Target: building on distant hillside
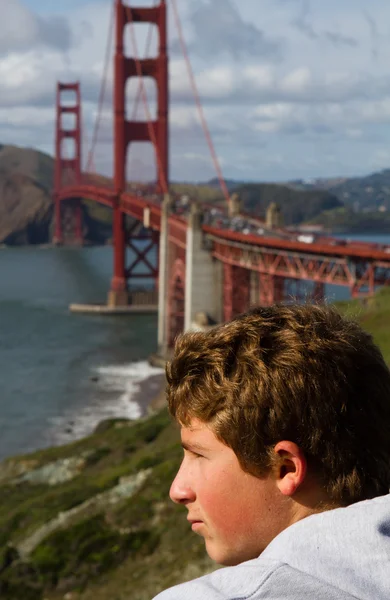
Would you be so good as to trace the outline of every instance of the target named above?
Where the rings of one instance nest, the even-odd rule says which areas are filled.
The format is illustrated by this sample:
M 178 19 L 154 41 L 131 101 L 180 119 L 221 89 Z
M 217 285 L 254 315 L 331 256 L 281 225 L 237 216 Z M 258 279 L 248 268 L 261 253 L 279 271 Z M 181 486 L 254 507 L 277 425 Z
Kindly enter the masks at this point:
M 242 202 L 237 193 L 233 193 L 230 197 L 229 199 L 228 206 L 228 214 L 229 218 L 233 218 L 239 215 L 241 211 L 242 206 Z
M 275 202 L 271 202 L 267 209 L 266 214 L 266 227 L 269 229 L 280 228 L 283 224 L 283 218 L 281 210 L 279 206 Z
M 311 233 L 315 233 L 320 234 L 325 232 L 325 228 L 323 224 L 299 224 L 301 225 L 296 225 L 288 227 L 289 230 L 298 232 L 302 233 L 306 233 L 310 234 Z

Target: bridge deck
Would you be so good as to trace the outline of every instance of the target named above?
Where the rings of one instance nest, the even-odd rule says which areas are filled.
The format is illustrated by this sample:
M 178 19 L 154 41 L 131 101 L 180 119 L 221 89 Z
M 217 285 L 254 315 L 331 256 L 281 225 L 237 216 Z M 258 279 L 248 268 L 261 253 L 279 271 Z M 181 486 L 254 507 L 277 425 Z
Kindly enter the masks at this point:
M 233 245 L 239 243 L 247 246 L 273 249 L 277 251 L 299 252 L 301 254 L 341 258 L 360 259 L 366 261 L 374 261 L 384 268 L 390 268 L 390 247 L 362 242 L 348 242 L 331 238 L 327 243 L 324 238 L 318 243 L 314 241 L 310 243 L 298 241 L 294 235 L 288 232 L 290 239 L 282 239 L 268 235 L 253 235 L 204 225 L 203 228 L 204 232 Z M 150 227 L 156 231 L 160 231 L 161 209 L 154 196 L 145 195 L 141 192 L 129 191 L 121 195 L 119 205 L 123 212 L 138 220 L 143 222 L 145 209 L 149 209 L 150 219 Z M 87 198 L 107 206 L 113 208 L 116 201 L 115 191 L 108 185 L 101 186 L 89 183 L 63 187 L 60 193 L 60 200 L 72 198 Z M 173 214 L 170 218 L 170 223 L 177 233 L 174 237 L 179 245 L 185 244 L 186 219 Z

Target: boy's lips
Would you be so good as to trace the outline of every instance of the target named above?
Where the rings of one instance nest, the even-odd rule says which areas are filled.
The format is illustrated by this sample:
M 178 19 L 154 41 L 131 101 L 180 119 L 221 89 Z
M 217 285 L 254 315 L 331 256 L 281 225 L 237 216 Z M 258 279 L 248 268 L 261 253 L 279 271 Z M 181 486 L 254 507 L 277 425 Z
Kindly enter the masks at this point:
M 199 519 L 189 518 L 187 518 L 187 519 L 190 524 L 193 531 L 197 529 L 199 526 L 203 525 L 203 521 Z
M 193 518 L 191 517 L 187 517 L 187 520 L 192 524 L 197 523 L 201 523 L 204 522 L 200 519 Z

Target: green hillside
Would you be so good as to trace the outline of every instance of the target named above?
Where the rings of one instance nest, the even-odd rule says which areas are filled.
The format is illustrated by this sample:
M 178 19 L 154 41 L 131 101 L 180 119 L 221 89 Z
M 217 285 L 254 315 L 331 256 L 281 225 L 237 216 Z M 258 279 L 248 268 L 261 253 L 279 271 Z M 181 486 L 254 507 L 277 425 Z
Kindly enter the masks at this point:
M 101 424 L 93 436 L 64 447 L 50 449 L 7 461 L 0 466 L 0 542 L 3 549 L 0 553 L 0 597 L 5 600 L 36 600 L 62 598 L 67 591 L 76 592 L 76 597 L 85 600 L 129 600 L 148 600 L 160 590 L 181 580 L 199 575 L 214 568 L 204 554 L 203 542 L 192 534 L 181 510 L 171 503 L 168 497 L 170 483 L 180 463 L 182 452 L 178 433 L 164 410 L 140 422 L 112 421 Z

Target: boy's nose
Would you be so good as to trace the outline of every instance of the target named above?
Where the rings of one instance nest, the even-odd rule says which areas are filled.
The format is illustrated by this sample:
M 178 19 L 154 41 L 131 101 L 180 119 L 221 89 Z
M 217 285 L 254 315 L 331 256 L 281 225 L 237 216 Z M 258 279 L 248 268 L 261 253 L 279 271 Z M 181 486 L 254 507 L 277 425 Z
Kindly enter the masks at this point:
M 196 495 L 192 487 L 180 469 L 172 483 L 170 490 L 169 495 L 172 501 L 179 504 L 186 504 L 195 500 Z

